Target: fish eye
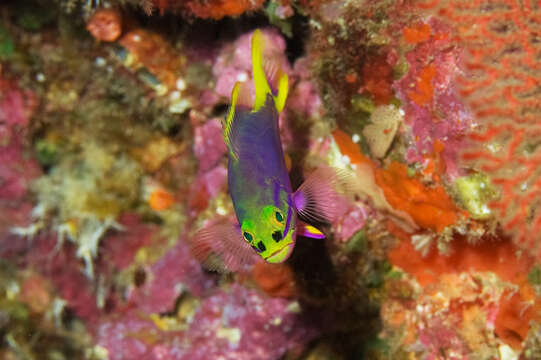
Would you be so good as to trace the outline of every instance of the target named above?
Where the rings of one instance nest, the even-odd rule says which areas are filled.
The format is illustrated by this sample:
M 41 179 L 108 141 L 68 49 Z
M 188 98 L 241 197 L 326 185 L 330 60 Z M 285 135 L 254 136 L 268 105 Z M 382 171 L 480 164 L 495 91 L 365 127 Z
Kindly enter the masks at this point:
M 248 242 L 252 242 L 253 240 L 253 235 L 246 231 L 244 233 L 243 231 L 243 236 L 246 241 Z
M 284 218 L 282 214 L 278 211 L 276 211 L 275 214 L 275 218 L 279 223 L 283 222 Z
M 275 242 L 279 242 L 282 238 L 282 233 L 279 231 L 275 231 L 272 233 L 272 237 Z

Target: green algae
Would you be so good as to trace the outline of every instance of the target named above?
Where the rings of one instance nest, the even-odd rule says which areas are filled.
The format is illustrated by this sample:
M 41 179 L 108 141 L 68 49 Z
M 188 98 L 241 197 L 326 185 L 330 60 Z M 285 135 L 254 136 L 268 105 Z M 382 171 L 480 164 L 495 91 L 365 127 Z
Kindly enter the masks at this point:
M 361 253 L 366 250 L 367 246 L 367 240 L 368 242 L 367 236 L 365 231 L 361 229 L 351 236 L 344 250 L 345 250 L 346 253 Z
M 528 279 L 529 283 L 533 286 L 537 286 L 541 285 L 541 267 L 540 267 L 536 265 L 535 264 L 528 274 Z
M 17 24 L 26 30 L 33 31 L 39 31 L 43 27 L 50 24 L 54 21 L 55 17 L 55 7 L 49 6 L 35 2 L 29 1 L 21 1 L 19 9 L 17 18 L 16 19 Z
M 276 12 L 280 4 L 278 1 L 269 1 L 264 10 L 264 11 L 268 18 L 270 23 L 280 29 L 283 34 L 290 38 L 293 36 L 292 29 L 292 23 L 287 19 L 280 17 Z
M 485 175 L 478 173 L 456 179 L 455 188 L 457 196 L 460 202 L 469 213 L 473 219 L 487 219 L 493 214 L 487 204 L 496 197 L 496 192 L 490 182 L 489 178 Z
M 15 51 L 15 47 L 12 35 L 10 33 L 7 29 L 0 25 L 0 59 L 6 59 L 10 57 L 14 52 Z

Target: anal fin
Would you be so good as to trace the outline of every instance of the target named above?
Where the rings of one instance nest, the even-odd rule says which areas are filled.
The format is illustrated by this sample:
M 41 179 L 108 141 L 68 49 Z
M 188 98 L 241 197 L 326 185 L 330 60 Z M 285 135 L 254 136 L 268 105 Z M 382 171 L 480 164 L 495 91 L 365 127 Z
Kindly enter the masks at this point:
M 296 230 L 297 232 L 297 236 L 302 236 L 317 239 L 324 239 L 325 235 L 318 229 L 313 226 L 303 222 L 299 220 L 297 220 Z

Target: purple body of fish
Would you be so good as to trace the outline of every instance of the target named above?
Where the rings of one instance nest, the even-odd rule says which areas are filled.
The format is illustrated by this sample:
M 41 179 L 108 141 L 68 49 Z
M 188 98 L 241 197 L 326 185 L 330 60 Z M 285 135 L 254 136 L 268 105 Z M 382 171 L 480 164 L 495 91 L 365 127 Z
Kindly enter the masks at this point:
M 258 112 L 253 112 L 248 109 L 240 107 L 237 108 L 237 117 L 233 125 L 232 132 L 234 136 L 234 148 L 241 162 L 229 157 L 228 171 L 229 191 L 232 199 L 239 223 L 243 223 L 246 213 L 250 211 L 254 201 L 261 205 L 272 204 L 280 208 L 280 202 L 285 200 L 291 207 L 291 185 L 284 158 L 280 137 L 278 123 L 278 115 L 270 94 L 266 103 Z M 290 208 L 287 213 L 292 213 Z M 288 214 L 290 219 L 292 215 Z

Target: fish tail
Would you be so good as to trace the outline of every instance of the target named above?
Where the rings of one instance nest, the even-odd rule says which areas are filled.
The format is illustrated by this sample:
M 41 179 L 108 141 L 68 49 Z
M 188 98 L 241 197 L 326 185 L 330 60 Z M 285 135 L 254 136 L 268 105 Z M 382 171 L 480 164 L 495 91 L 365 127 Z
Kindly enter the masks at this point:
M 266 74 L 263 61 L 264 41 L 261 31 L 259 29 L 254 31 L 252 38 L 251 50 L 252 60 L 252 69 L 255 88 L 255 99 L 253 109 L 254 113 L 264 106 L 267 98 L 269 94 L 273 96 L 276 108 L 278 112 L 281 112 L 285 105 L 288 91 L 288 77 L 286 73 L 282 71 L 278 71 L 276 75 L 276 71 L 270 71 L 270 74 Z M 278 77 L 277 95 L 274 95 L 267 79 L 267 75 L 274 77 Z

